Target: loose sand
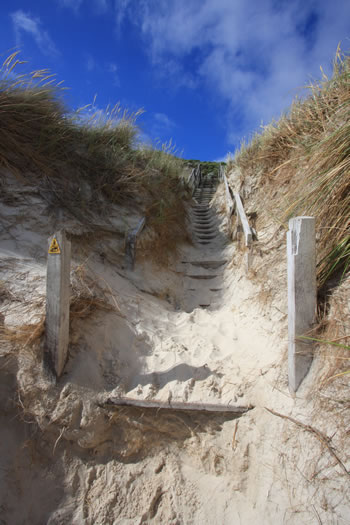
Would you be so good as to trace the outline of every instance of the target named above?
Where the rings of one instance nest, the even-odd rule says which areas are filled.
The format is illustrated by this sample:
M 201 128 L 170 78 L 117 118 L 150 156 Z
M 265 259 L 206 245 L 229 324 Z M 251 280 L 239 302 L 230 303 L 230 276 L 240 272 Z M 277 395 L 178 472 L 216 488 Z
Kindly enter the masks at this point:
M 237 245 L 230 240 L 224 209 L 224 189 L 220 187 L 211 204 L 216 235 L 209 245 L 199 245 L 193 229 L 193 244 L 182 247 L 176 259 L 164 270 L 139 257 L 134 273 L 123 267 L 123 236 L 125 227 L 135 225 L 140 216 L 124 214 L 123 221 L 114 220 L 115 236 L 84 227 L 68 214 L 59 219 L 73 236 L 72 282 L 75 293 L 97 297 L 110 307 L 72 318 L 69 358 L 64 374 L 55 387 L 43 373 L 39 349 L 21 350 L 4 344 L 1 351 L 0 495 L 1 523 L 12 524 L 201 524 L 350 523 L 349 479 L 317 437 L 285 419 L 267 412 L 266 407 L 310 425 L 331 436 L 330 415 L 326 410 L 323 417 L 313 391 L 322 364 L 317 358 L 295 399 L 288 393 L 286 363 L 287 333 L 286 276 L 284 248 L 280 250 L 278 264 L 264 274 L 256 269 L 269 264 L 269 258 L 256 254 L 251 275 L 247 275 Z M 1 205 L 1 310 L 6 329 L 37 321 L 45 309 L 45 278 L 46 242 L 58 220 L 33 188 L 25 193 L 13 187 L 14 205 Z M 165 402 L 212 403 L 252 408 L 239 418 L 227 414 L 199 413 L 109 406 L 108 400 L 121 395 L 144 400 L 155 399 Z M 346 463 L 344 435 L 336 434 L 332 443 Z M 191 264 L 224 261 L 220 266 Z M 109 212 L 115 217 L 124 212 L 116 207 Z M 261 240 L 270 236 L 269 228 L 261 233 Z M 195 227 L 192 207 L 189 228 Z

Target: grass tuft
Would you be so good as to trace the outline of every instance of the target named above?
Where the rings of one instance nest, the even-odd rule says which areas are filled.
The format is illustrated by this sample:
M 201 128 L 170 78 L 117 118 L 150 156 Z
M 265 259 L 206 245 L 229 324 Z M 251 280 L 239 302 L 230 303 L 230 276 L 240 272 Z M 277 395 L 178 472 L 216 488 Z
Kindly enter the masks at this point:
M 278 219 L 286 226 L 289 218 L 300 215 L 315 216 L 318 242 L 317 250 L 318 258 L 318 285 L 320 289 L 328 282 L 338 276 L 344 276 L 349 269 L 350 259 L 350 57 L 342 54 L 338 48 L 334 62 L 333 76 L 329 79 L 324 75 L 322 81 L 308 85 L 309 95 L 305 100 L 296 99 L 287 114 L 263 128 L 262 132 L 255 135 L 248 146 L 244 142 L 230 165 L 239 169 L 243 182 L 246 177 L 259 172 L 259 178 L 256 190 L 263 187 L 267 198 L 265 204 L 272 201 L 275 208 L 271 214 L 279 214 Z
M 185 212 L 182 198 L 183 188 L 181 177 L 185 163 L 176 156 L 172 144 L 154 148 L 139 145 L 140 134 L 136 122 L 142 111 L 130 112 L 121 108 L 120 104 L 93 113 L 94 105 L 85 107 L 75 112 L 69 111 L 64 102 L 65 89 L 47 69 L 19 75 L 18 70 L 24 63 L 18 59 L 18 51 L 5 60 L 0 71 L 0 173 L 13 173 L 24 183 L 34 181 L 41 193 L 50 199 L 51 204 L 77 210 L 88 206 L 90 211 L 101 212 L 103 199 L 116 204 L 142 200 L 148 210 L 162 216 L 165 222 L 174 214 L 166 212 L 176 203 L 178 220 L 185 230 Z M 171 235 L 171 223 L 167 233 Z

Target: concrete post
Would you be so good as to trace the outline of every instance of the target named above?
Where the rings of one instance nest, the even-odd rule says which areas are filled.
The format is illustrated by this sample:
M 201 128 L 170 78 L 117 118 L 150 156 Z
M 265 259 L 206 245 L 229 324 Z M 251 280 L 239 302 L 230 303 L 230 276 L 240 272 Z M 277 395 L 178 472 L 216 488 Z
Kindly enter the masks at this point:
M 69 319 L 70 297 L 70 270 L 71 244 L 67 239 L 64 231 L 57 231 L 49 240 L 47 271 L 46 302 L 46 322 L 45 326 L 46 336 L 46 358 L 58 378 L 61 375 L 67 358 L 69 338 Z
M 287 234 L 288 280 L 288 372 L 289 388 L 291 392 L 295 393 L 309 370 L 313 358 L 311 342 L 297 338 L 308 332 L 312 327 L 315 320 L 316 308 L 316 261 L 315 238 L 315 219 L 311 217 L 297 217 L 289 220 L 289 230 Z

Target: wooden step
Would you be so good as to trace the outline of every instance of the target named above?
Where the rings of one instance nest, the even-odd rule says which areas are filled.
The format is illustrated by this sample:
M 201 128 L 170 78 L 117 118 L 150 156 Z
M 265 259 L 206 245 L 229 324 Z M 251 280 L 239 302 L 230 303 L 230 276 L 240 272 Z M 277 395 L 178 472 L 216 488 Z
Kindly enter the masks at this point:
M 122 397 L 111 397 L 101 406 L 108 407 L 122 406 L 139 407 L 149 409 L 175 410 L 209 412 L 217 412 L 241 415 L 255 407 L 250 405 L 246 406 L 237 406 L 224 404 L 220 404 L 197 402 L 169 401 L 166 402 L 154 399 L 145 399 Z
M 186 277 L 193 279 L 195 279 L 202 280 L 200 279 L 206 280 L 213 279 L 219 276 L 217 275 L 195 275 L 191 274 L 193 275 L 187 275 Z
M 216 269 L 222 266 L 227 263 L 227 260 L 215 260 L 211 261 L 207 260 L 202 260 L 204 261 L 182 261 L 183 264 L 190 264 L 193 266 L 199 267 Z

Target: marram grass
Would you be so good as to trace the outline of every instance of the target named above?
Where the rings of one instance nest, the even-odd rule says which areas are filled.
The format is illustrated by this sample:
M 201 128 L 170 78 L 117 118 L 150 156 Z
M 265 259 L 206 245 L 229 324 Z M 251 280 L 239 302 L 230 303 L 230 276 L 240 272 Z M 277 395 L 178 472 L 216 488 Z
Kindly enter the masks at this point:
M 73 112 L 68 109 L 64 101 L 65 89 L 47 69 L 19 75 L 18 70 L 24 63 L 18 59 L 18 51 L 5 60 L 0 71 L 0 174 L 13 173 L 22 181 L 35 181 L 39 189 L 49 193 L 58 205 L 79 209 L 82 194 L 80 188 L 83 181 L 87 182 L 91 188 L 90 209 L 97 208 L 101 196 L 113 203 L 124 203 L 142 195 L 147 208 L 157 209 L 161 207 L 170 208 L 175 201 L 183 202 L 180 197 L 183 191 L 181 180 L 184 162 L 176 156 L 171 145 L 164 145 L 161 149 L 140 145 L 140 134 L 136 121 L 142 110 L 133 113 L 122 109 L 119 104 L 102 112 L 93 110 L 94 104 Z M 175 224 L 186 220 L 183 208 Z M 163 215 L 169 219 L 169 232 L 172 225 L 172 213 Z
M 274 121 L 263 129 L 262 133 L 255 135 L 249 145 L 242 144 L 240 151 L 231 162 L 240 169 L 243 179 L 246 175 L 259 172 L 259 187 L 264 186 L 266 195 L 272 193 L 274 197 L 273 201 L 280 214 L 279 218 L 286 226 L 289 218 L 300 215 L 315 216 L 317 233 L 318 275 L 318 284 L 320 288 L 335 277 L 344 276 L 350 266 L 350 56 L 342 55 L 338 47 L 334 63 L 333 77 L 329 79 L 324 75 L 322 81 L 309 85 L 309 96 L 304 100 L 296 100 L 292 105 L 288 114 L 283 115 L 279 121 Z

